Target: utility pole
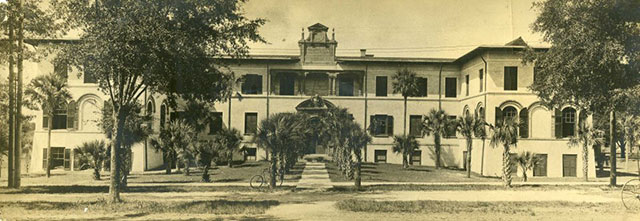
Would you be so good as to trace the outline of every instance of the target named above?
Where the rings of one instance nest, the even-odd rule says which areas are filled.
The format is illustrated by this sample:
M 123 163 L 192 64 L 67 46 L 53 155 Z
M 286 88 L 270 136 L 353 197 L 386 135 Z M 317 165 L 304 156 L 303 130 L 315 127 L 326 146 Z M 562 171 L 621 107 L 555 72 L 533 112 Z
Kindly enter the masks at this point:
M 15 38 L 14 33 L 14 12 L 15 10 L 12 3 L 14 1 L 8 1 L 8 18 L 9 58 L 9 88 L 8 86 L 9 105 L 8 110 L 9 114 L 8 123 L 9 128 L 8 141 L 8 187 L 13 189 L 14 185 L 14 177 L 15 171 L 14 164 L 14 155 L 15 145 L 14 132 L 15 127 L 14 122 L 14 106 L 15 108 L 14 99 L 15 86 L 14 61 L 14 50 L 13 50 Z

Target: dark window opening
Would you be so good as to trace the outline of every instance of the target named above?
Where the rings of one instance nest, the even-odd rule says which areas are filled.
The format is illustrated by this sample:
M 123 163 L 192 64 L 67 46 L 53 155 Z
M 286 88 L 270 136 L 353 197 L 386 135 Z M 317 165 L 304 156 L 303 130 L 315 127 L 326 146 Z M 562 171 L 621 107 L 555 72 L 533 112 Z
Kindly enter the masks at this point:
M 68 74 L 69 68 L 68 64 L 65 64 L 63 63 L 58 62 L 54 64 L 54 73 L 58 74 L 62 76 L 68 77 Z
M 504 90 L 517 90 L 518 85 L 517 84 L 518 78 L 517 71 L 517 67 L 504 67 Z
M 521 138 L 528 138 L 529 131 L 528 130 L 528 124 L 529 126 L 528 117 L 528 110 L 527 108 L 523 108 L 520 112 L 519 117 L 519 133 Z
M 245 124 L 244 126 L 245 134 L 255 134 L 257 131 L 257 113 L 245 113 Z
M 371 131 L 374 136 L 392 136 L 393 134 L 393 118 L 392 116 L 384 115 L 374 115 L 372 116 L 371 117 Z
M 387 150 L 375 150 L 374 155 L 375 153 L 375 159 L 374 157 L 375 163 L 386 163 L 387 161 Z
M 428 82 L 427 78 L 418 77 L 417 79 L 418 93 L 417 97 L 427 97 L 428 93 Z
M 354 96 L 354 79 L 351 77 L 338 77 L 338 83 L 339 91 L 338 96 Z
M 484 77 L 483 69 L 480 69 L 479 72 L 479 91 L 481 92 L 483 91 L 483 87 Z
M 517 112 L 516 108 L 515 108 L 511 106 L 506 106 L 502 111 L 503 116 L 502 114 L 503 119 L 514 119 L 515 121 L 515 117 L 518 115 Z
M 421 159 L 422 151 L 420 150 L 414 150 L 411 156 L 410 160 L 410 164 L 413 165 L 421 165 Z
M 576 165 L 577 155 L 571 154 L 564 154 L 563 157 L 563 177 L 576 177 L 577 175 L 577 169 Z
M 570 137 L 575 135 L 576 114 L 576 110 L 572 108 L 565 108 L 562 112 L 562 136 L 565 137 Z
M 286 75 L 281 75 L 279 79 L 279 95 L 294 95 L 295 93 L 295 79 L 296 79 L 295 75 L 291 74 L 284 74 Z
M 534 156 L 536 163 L 537 164 L 534 164 L 533 172 L 533 176 L 547 176 L 547 154 L 535 154 Z
M 449 122 L 446 128 L 446 137 L 456 137 L 456 131 L 455 122 L 457 117 L 454 115 L 448 115 L 447 117 Z
M 248 75 L 244 75 L 244 81 L 242 84 L 242 94 L 262 94 L 262 75 L 252 74 L 246 74 Z
M 214 134 L 222 130 L 223 125 L 222 118 L 223 117 L 221 112 L 213 112 L 212 115 L 212 119 L 210 119 L 209 126 L 209 134 Z
M 257 159 L 257 148 L 246 148 L 244 157 L 245 161 L 256 161 Z
M 446 78 L 445 81 L 445 97 L 451 98 L 455 98 L 457 95 L 457 78 Z
M 388 85 L 387 80 L 387 76 L 377 76 L 376 79 L 376 96 L 382 97 L 386 97 L 388 88 L 387 90 Z
M 52 121 L 52 130 L 61 129 L 67 129 L 67 122 L 68 124 L 67 115 L 67 107 L 60 109 L 54 111 L 54 115 Z
M 409 134 L 411 136 L 418 137 L 422 137 L 422 116 L 420 115 L 411 115 L 410 118 L 409 123 L 410 121 L 409 131 L 410 129 Z
M 166 105 L 162 104 L 161 106 L 160 115 L 160 128 L 164 128 L 166 121 L 166 112 L 167 110 Z
M 466 75 L 465 78 L 466 95 L 467 96 L 469 96 L 469 75 Z

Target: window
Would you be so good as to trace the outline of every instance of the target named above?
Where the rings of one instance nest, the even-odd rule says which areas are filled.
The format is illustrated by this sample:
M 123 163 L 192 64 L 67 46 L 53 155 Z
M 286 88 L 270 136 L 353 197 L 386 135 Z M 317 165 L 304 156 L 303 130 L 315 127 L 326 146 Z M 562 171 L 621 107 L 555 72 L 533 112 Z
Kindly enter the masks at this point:
M 65 154 L 66 152 L 64 147 L 51 147 L 52 161 L 51 169 L 53 169 L 60 166 L 66 167 L 68 164 L 68 159 L 69 158 L 65 159 L 65 156 L 70 157 L 70 153 L 67 155 Z M 47 169 L 48 150 L 49 149 L 45 148 L 43 150 L 43 169 Z
M 410 164 L 413 165 L 421 165 L 421 150 L 414 150 L 411 156 L 410 160 Z
M 533 176 L 547 176 L 547 154 L 535 154 L 534 156 L 536 163 L 534 166 L 533 171 Z
M 97 83 L 97 78 L 96 80 L 95 73 L 92 71 L 87 69 L 86 65 L 85 67 L 83 77 L 83 82 L 86 83 Z
M 469 96 L 469 75 L 466 75 L 465 78 L 466 95 L 467 96 Z
M 371 131 L 374 136 L 392 136 L 393 134 L 393 118 L 392 116 L 384 115 L 374 115 L 372 116 L 371 117 L 371 127 L 372 131 Z
M 68 123 L 67 116 L 67 108 L 63 108 L 61 109 L 55 110 L 52 122 L 52 130 L 61 129 L 67 129 L 67 121 Z
M 524 108 L 520 111 L 519 118 L 519 133 L 521 138 L 528 138 L 528 124 L 529 126 L 528 117 L 528 108 Z
M 428 94 L 427 88 L 428 90 L 428 82 L 427 78 L 419 77 L 417 78 L 418 92 L 418 96 L 421 97 L 427 97 L 427 92 Z
M 257 131 L 257 113 L 245 113 L 245 134 L 255 134 Z
M 248 75 L 244 75 L 244 81 L 242 84 L 242 94 L 262 94 L 262 77 L 261 75 L 253 74 L 246 74 Z
M 153 102 L 149 101 L 147 105 L 146 111 L 147 115 L 151 115 L 151 117 L 154 113 Z M 153 120 L 147 125 L 149 125 L 149 129 L 153 129 Z
M 577 155 L 573 154 L 563 154 L 563 177 L 576 177 L 577 170 L 576 165 L 576 163 Z
M 294 95 L 295 87 L 295 75 L 291 74 L 285 74 L 280 76 L 279 81 L 279 95 Z
M 518 78 L 517 71 L 517 67 L 504 67 L 504 90 L 517 90 L 517 82 Z
M 257 148 L 246 148 L 245 151 L 244 160 L 247 161 L 256 161 L 257 159 Z
M 387 161 L 387 150 L 375 150 L 374 154 L 375 156 L 374 160 L 376 164 L 377 163 L 386 163 Z
M 68 77 L 68 72 L 69 66 L 66 64 L 60 62 L 56 62 L 54 65 L 54 73 L 59 74 L 66 77 L 67 75 Z
M 483 90 L 484 76 L 483 69 L 480 69 L 479 72 L 479 91 L 482 92 Z
M 518 115 L 517 112 L 516 108 L 515 108 L 511 106 L 507 106 L 502 110 L 503 118 L 504 119 L 510 119 L 508 118 L 514 119 Z
M 212 118 L 210 119 L 209 126 L 209 134 L 214 134 L 221 130 L 223 126 L 222 127 L 223 122 L 222 121 L 222 117 L 223 117 L 221 112 L 213 112 L 212 114 Z
M 457 117 L 454 115 L 449 115 L 447 116 L 449 123 L 446 129 L 446 137 L 456 137 L 456 131 L 455 122 Z
M 411 115 L 409 120 L 410 126 L 409 131 L 409 135 L 415 137 L 422 137 L 422 116 L 420 115 Z
M 387 80 L 387 76 L 377 76 L 376 79 L 376 96 L 381 97 L 386 97 L 388 89 L 387 88 L 388 85 Z
M 166 122 L 166 113 L 167 109 L 165 104 L 163 104 L 161 105 L 160 116 L 160 128 L 164 128 L 164 126 Z
M 338 96 L 354 96 L 354 80 L 353 78 L 344 76 L 345 77 L 338 77 L 338 88 L 339 86 Z
M 445 97 L 455 98 L 457 95 L 457 78 L 446 78 L 445 81 Z
M 555 132 L 556 138 L 561 138 L 570 137 L 575 135 L 576 113 L 576 109 L 568 107 L 561 111 L 558 109 L 555 110 Z

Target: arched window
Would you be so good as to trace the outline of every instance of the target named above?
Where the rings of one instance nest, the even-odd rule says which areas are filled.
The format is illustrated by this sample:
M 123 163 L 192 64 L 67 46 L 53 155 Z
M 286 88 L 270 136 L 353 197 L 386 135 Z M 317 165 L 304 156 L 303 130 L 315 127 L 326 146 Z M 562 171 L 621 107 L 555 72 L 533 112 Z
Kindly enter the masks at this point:
M 517 112 L 516 108 L 512 106 L 507 106 L 502 110 L 503 118 L 506 119 L 511 118 L 513 119 L 518 115 Z
M 166 120 L 166 115 L 167 109 L 165 104 L 163 104 L 161 105 L 160 116 L 160 128 L 164 128 L 164 127 Z
M 519 133 L 521 138 L 528 138 L 528 133 L 529 135 L 528 128 L 529 124 L 528 119 L 528 110 L 527 108 L 523 108 L 520 112 L 519 117 Z
M 478 108 L 477 115 L 479 119 L 483 119 L 484 121 L 485 117 L 485 112 L 483 107 L 479 107 L 481 108 Z
M 575 135 L 575 127 L 577 118 L 576 111 L 574 108 L 568 107 L 562 110 L 562 121 L 561 125 L 562 137 L 570 137 Z

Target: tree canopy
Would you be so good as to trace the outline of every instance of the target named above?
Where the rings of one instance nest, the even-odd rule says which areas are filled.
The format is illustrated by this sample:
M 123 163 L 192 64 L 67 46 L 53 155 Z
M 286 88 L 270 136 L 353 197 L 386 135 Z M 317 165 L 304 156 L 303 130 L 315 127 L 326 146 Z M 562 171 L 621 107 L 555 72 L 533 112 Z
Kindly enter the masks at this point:
M 545 41 L 552 45 L 548 50 L 535 52 L 530 49 L 525 58 L 526 62 L 535 62 L 534 82 L 530 88 L 549 106 L 555 106 L 567 103 L 573 103 L 588 110 L 611 109 L 612 103 L 620 92 L 640 84 L 640 53 L 638 49 L 640 45 L 640 2 L 635 0 L 594 0 L 590 1 L 576 0 L 549 0 L 533 4 L 535 8 L 539 10 L 540 15 L 532 25 L 533 30 L 542 34 Z

